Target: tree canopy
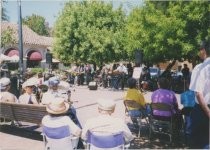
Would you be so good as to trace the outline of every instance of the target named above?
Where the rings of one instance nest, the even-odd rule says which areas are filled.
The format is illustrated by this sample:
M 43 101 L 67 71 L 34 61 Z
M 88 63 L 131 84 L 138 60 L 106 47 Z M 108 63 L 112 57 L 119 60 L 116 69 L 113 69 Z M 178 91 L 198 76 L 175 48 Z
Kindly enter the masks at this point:
M 210 7 L 209 2 L 205 1 L 166 1 L 162 2 L 152 1 L 147 1 L 144 7 L 134 9 L 128 17 L 128 22 L 126 27 L 128 35 L 127 34 L 128 39 L 127 50 L 131 57 L 134 49 L 138 48 L 143 49 L 144 53 L 144 61 L 149 62 L 155 63 L 168 60 L 179 60 L 186 59 L 191 60 L 194 58 L 191 56 L 196 56 L 197 51 L 199 42 L 204 39 L 210 35 L 210 14 L 209 16 Z
M 5 30 L 1 32 L 1 48 L 4 47 L 8 47 L 13 45 L 17 43 L 17 42 L 14 36 L 14 30 L 13 29 L 9 27 L 10 28 L 8 28 Z
M 40 35 L 47 36 L 49 36 L 49 27 L 47 22 L 46 22 L 44 17 L 38 15 L 32 14 L 31 16 L 27 16 L 24 18 L 23 18 L 22 22 L 35 32 Z
M 64 9 L 58 18 L 54 30 L 54 51 L 58 58 L 59 58 L 66 63 L 77 62 L 95 62 L 98 64 L 123 60 L 134 60 L 135 56 L 134 55 L 137 48 L 143 50 L 144 56 L 144 62 L 147 64 L 152 64 L 169 60 L 193 60 L 197 53 L 198 46 L 201 40 L 210 37 L 210 14 L 210 5 L 208 1 L 147 1 L 142 5 L 137 7 L 133 7 L 130 13 L 126 15 L 121 6 L 115 10 L 111 3 L 100 1 L 79 1 L 75 2 L 66 2 Z
M 112 5 L 110 3 L 106 3 L 99 1 L 81 1 L 79 2 L 70 2 L 66 3 L 63 11 L 59 17 L 56 23 L 54 37 L 55 35 L 55 39 L 54 50 L 57 56 L 62 60 L 66 62 L 94 62 L 97 64 L 101 64 L 105 62 L 110 62 L 116 60 L 125 59 L 127 55 L 124 46 L 124 40 L 125 34 L 124 30 L 125 22 L 125 15 L 121 7 L 117 9 L 113 9 Z

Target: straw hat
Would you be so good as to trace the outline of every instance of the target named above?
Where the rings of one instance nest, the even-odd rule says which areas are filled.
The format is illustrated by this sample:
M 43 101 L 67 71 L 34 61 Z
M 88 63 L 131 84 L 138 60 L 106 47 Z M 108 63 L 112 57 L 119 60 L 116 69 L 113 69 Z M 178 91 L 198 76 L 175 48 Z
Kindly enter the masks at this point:
M 54 99 L 53 100 L 50 104 L 49 103 L 46 107 L 46 109 L 48 113 L 53 114 L 62 114 L 68 111 L 69 107 L 69 104 L 65 102 L 63 98 L 59 97 L 58 97 Z
M 102 110 L 109 111 L 114 109 L 116 105 L 116 104 L 113 100 L 107 99 L 100 99 L 96 102 L 98 103 L 98 108 L 100 108 Z

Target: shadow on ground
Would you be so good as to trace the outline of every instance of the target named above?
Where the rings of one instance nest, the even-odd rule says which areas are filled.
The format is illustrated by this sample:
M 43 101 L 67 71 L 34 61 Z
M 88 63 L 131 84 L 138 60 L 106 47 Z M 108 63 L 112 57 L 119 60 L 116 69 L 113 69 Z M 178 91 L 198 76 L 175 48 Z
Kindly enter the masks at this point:
M 150 140 L 148 135 L 149 131 L 147 126 L 143 126 L 141 129 L 141 134 L 140 138 L 137 137 L 131 142 L 129 150 L 130 149 L 140 149 L 144 148 L 155 149 L 184 149 L 188 148 L 184 143 L 184 139 L 182 136 L 181 138 L 176 140 L 176 142 L 168 143 L 169 139 L 167 136 L 161 135 L 154 135 Z M 18 136 L 31 139 L 36 140 L 42 141 L 43 139 L 41 134 L 42 133 L 34 130 L 37 128 L 39 127 L 37 126 L 23 126 L 19 127 L 8 125 L 0 125 L 0 132 L 1 132 Z M 137 136 L 138 131 L 135 127 L 131 128 L 129 127 L 131 130 L 133 134 Z
M 24 125 L 20 127 L 13 126 L 9 125 L 0 125 L 0 132 L 9 134 L 22 137 L 31 139 L 36 140 L 42 141 L 43 139 L 41 133 L 37 131 L 33 131 L 39 127 L 35 125 L 36 126 L 30 126 Z
M 174 142 L 169 142 L 169 137 L 167 135 L 155 134 L 152 135 L 152 138 L 149 138 L 149 130 L 148 126 L 142 126 L 141 128 L 141 132 L 140 137 L 137 137 L 138 129 L 135 127 L 131 125 L 129 125 L 129 127 L 132 132 L 136 137 L 131 143 L 131 145 L 129 149 L 147 149 L 145 148 L 154 149 L 185 149 L 190 148 L 185 144 L 184 135 L 182 135 L 178 138 L 180 139 L 175 139 Z

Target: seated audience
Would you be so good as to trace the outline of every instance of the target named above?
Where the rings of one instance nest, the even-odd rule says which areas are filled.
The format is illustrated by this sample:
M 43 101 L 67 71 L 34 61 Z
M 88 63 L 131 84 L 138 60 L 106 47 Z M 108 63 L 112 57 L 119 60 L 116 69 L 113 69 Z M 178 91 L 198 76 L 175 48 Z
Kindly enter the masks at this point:
M 64 138 L 61 138 L 53 139 L 47 136 L 46 135 L 47 143 L 46 148 L 49 149 L 55 150 L 59 149 L 66 150 L 73 150 L 72 136 L 73 137 L 77 137 L 79 138 L 81 133 L 81 129 L 67 116 L 66 117 L 66 113 L 69 109 L 69 104 L 66 102 L 65 102 L 63 98 L 57 97 L 50 103 L 46 106 L 46 109 L 49 114 L 43 117 L 42 122 L 43 130 L 45 134 L 48 127 L 49 128 L 60 128 L 60 129 L 66 126 L 70 127 L 68 132 L 67 130 L 65 134 L 69 133 L 67 132 L 71 133 Z M 52 132 L 58 136 L 56 137 L 62 137 L 64 133 L 62 132 L 60 133 L 59 130 L 55 130 Z M 59 133 L 55 133 L 56 131 L 59 132 Z
M 13 94 L 9 92 L 11 82 L 9 78 L 5 77 L 4 77 L 0 79 L 0 101 L 3 102 L 17 102 L 17 97 Z
M 53 101 L 55 101 L 55 98 L 60 97 L 58 98 L 63 98 L 65 102 L 70 102 L 70 95 L 68 94 L 71 94 L 67 91 L 60 90 L 59 87 L 60 81 L 58 77 L 55 76 L 50 78 L 48 79 L 50 80 L 46 81 L 49 87 L 48 91 L 44 93 L 43 94 L 41 102 L 41 104 L 45 105 L 49 104 Z M 81 125 L 77 117 L 75 108 L 71 105 L 67 113 L 69 116 L 77 125 L 81 127 Z
M 146 104 L 145 99 L 143 95 L 137 88 L 137 83 L 136 79 L 132 78 L 129 78 L 127 82 L 128 84 L 128 89 L 126 93 L 125 94 L 124 100 L 133 100 L 137 102 L 138 104 L 144 108 L 145 108 L 145 112 L 146 110 Z M 135 109 L 136 108 L 129 108 L 130 110 L 129 109 L 129 114 L 134 117 L 142 115 L 140 111 Z
M 22 88 L 24 89 L 25 93 L 24 92 L 21 96 L 20 94 L 19 101 L 19 103 L 26 104 L 38 104 L 38 102 L 34 93 L 33 92 L 34 88 L 37 88 L 35 87 L 37 84 L 37 80 L 35 78 L 31 78 L 27 80 L 23 83 Z
M 119 118 L 113 117 L 112 115 L 115 109 L 116 104 L 115 103 L 113 100 L 105 99 L 99 99 L 98 102 L 98 108 L 99 116 L 89 119 L 85 124 L 83 129 L 82 130 L 82 139 L 86 141 L 87 139 L 87 134 L 89 131 L 95 134 L 100 135 L 108 135 L 116 133 L 123 132 L 124 136 L 123 134 L 126 143 L 129 143 L 134 138 L 131 132 L 125 122 Z
M 164 111 L 154 110 L 152 113 L 154 117 L 161 119 L 166 120 L 170 117 L 173 117 L 173 129 L 177 130 L 178 131 L 181 129 L 183 121 L 182 118 L 182 116 L 179 109 L 178 108 L 178 102 L 175 93 L 169 89 L 170 85 L 169 80 L 163 77 L 158 79 L 158 87 L 160 88 L 153 92 L 151 97 L 152 103 L 163 103 L 168 104 L 173 106 L 173 108 L 172 112 L 168 111 Z M 178 135 L 178 132 L 177 133 Z

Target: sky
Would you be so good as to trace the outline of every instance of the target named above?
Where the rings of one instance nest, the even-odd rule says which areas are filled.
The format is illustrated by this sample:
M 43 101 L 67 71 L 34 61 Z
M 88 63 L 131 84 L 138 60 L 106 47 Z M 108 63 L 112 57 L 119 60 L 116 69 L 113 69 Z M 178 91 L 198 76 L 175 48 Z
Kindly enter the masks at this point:
M 33 14 L 39 15 L 44 17 L 46 21 L 47 22 L 48 22 L 50 27 L 52 27 L 60 11 L 62 11 L 62 9 L 64 5 L 64 1 L 59 1 L 51 0 L 46 1 L 46 0 L 41 1 L 35 0 L 26 1 L 22 0 L 21 2 L 22 18 L 27 17 L 25 16 L 30 16 Z M 13 23 L 17 23 L 18 21 L 18 5 L 17 1 L 7 0 L 6 4 L 4 5 L 6 10 L 7 16 L 9 16 L 9 21 Z
M 30 16 L 33 14 L 39 15 L 45 18 L 46 22 L 48 22 L 50 27 L 53 27 L 53 25 L 55 22 L 59 14 L 59 12 L 61 12 L 64 6 L 65 0 L 21 0 L 22 18 L 27 17 L 25 16 Z M 4 4 L 5 10 L 6 8 L 6 13 L 9 18 L 9 21 L 13 23 L 18 23 L 18 5 L 17 0 L 4 0 L 7 2 Z M 139 4 L 143 1 L 141 0 L 126 0 L 129 1 L 129 5 L 125 0 L 118 1 L 120 0 L 112 0 L 113 4 L 114 7 L 118 7 L 122 1 L 125 4 L 127 4 L 124 9 L 128 9 L 128 5 L 130 6 L 133 5 L 131 6 L 141 5 Z

